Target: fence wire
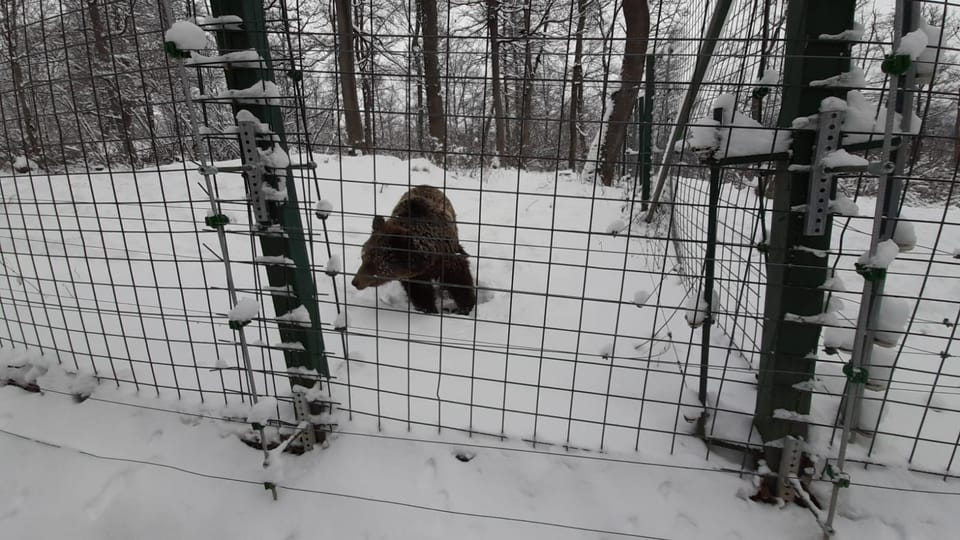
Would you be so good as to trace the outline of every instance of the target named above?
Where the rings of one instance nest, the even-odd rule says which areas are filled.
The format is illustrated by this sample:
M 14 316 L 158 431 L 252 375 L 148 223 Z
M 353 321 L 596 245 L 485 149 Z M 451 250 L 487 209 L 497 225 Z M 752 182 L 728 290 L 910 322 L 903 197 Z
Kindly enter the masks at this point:
M 480 436 L 605 451 L 674 451 L 677 439 L 695 437 L 695 419 L 705 407 L 711 412 L 708 436 L 754 449 L 760 443 L 752 427 L 764 313 L 767 261 L 762 249 L 772 217 L 772 163 L 724 167 L 717 213 L 715 334 L 703 344 L 703 327 L 694 328 L 708 244 L 708 166 L 687 148 L 665 148 L 715 3 L 653 1 L 647 53 L 654 63 L 649 148 L 643 149 L 641 117 L 629 125 L 615 180 L 606 185 L 597 177 L 601 129 L 618 86 L 625 40 L 622 3 L 605 1 L 439 2 L 433 16 L 417 12 L 425 2 L 322 2 L 283 0 L 266 5 L 267 34 L 320 309 L 321 327 L 332 376 L 325 390 L 355 431 L 460 431 Z M 202 181 L 184 89 L 195 98 L 204 151 L 222 170 L 239 164 L 239 150 L 222 65 L 203 67 L 188 59 L 186 80 L 163 49 L 164 33 L 176 20 L 191 19 L 213 33 L 218 27 L 205 3 L 116 0 L 81 3 L 8 0 L 1 15 L 5 39 L 0 46 L 0 149 L 9 159 L 0 172 L 0 348 L 53 354 L 64 366 L 165 398 L 231 404 L 250 399 L 239 343 L 227 317 L 231 307 L 216 231 L 204 225 L 210 195 Z M 925 19 L 943 29 L 935 79 L 919 87 L 916 112 L 924 124 L 911 149 L 902 214 L 916 230 L 916 247 L 891 265 L 887 295 L 904 301 L 911 316 L 895 347 L 877 352 L 876 388 L 866 395 L 874 434 L 852 454 L 863 461 L 910 462 L 918 469 L 953 475 L 960 434 L 960 374 L 952 361 L 960 295 L 957 177 L 958 8 L 956 2 L 923 2 Z M 375 215 L 389 215 L 403 192 L 422 183 L 442 187 L 456 210 L 460 237 L 477 286 L 478 304 L 470 316 L 416 313 L 398 283 L 359 292 L 351 286 Z M 739 111 L 772 129 L 779 113 L 785 45 L 785 1 L 736 0 L 694 105 L 692 121 L 711 117 L 718 96 L 731 93 Z M 876 181 L 849 174 L 839 188 L 860 207 L 861 217 L 837 217 L 827 258 L 848 290 L 830 293 L 846 306 L 824 331 L 811 414 L 811 442 L 829 456 L 844 382 L 845 334 L 855 324 L 861 279 L 852 266 L 868 245 Z M 252 370 L 259 395 L 279 398 L 275 417 L 291 422 L 290 384 L 269 291 L 242 175 L 221 171 L 212 195 L 232 219 L 226 230 L 237 292 L 265 306 L 249 328 Z M 852 56 L 864 72 L 863 94 L 876 104 L 884 98 L 880 64 L 893 36 L 888 12 L 866 3 L 857 12 L 865 31 Z M 680 160 L 670 171 L 664 218 L 649 226 L 635 221 L 645 155 L 654 171 L 670 151 Z M 336 9 L 350 6 L 356 106 L 346 105 Z M 209 34 L 203 55 L 225 54 Z M 696 395 L 701 374 L 706 375 L 707 404 Z M 360 139 L 345 124 L 359 112 Z M 702 347 L 709 348 L 709 364 L 700 371 Z M 332 213 L 322 220 L 315 213 L 319 202 Z

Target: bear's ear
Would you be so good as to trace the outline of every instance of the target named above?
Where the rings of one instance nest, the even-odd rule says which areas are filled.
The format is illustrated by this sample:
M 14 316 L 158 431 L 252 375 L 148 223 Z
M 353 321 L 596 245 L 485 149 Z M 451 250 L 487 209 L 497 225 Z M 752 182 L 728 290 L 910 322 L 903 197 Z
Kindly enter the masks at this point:
M 378 215 L 374 217 L 372 225 L 372 231 L 377 232 L 383 229 L 385 225 L 385 220 L 383 216 Z

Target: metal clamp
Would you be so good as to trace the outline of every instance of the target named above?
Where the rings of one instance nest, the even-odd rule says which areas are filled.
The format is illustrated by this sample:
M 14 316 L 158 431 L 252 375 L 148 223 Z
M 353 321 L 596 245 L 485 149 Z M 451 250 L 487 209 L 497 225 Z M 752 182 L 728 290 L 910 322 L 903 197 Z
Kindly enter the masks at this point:
M 258 122 L 238 122 L 241 153 L 244 174 L 248 185 L 248 192 L 254 216 L 257 222 L 261 224 L 269 224 L 273 221 L 270 216 L 268 202 L 263 188 L 264 180 L 264 167 L 256 141 L 256 130 Z
M 828 463 L 825 468 L 824 472 L 830 480 L 830 482 L 841 488 L 848 488 L 850 485 L 850 476 L 848 472 L 834 470 L 832 466 Z
M 777 496 L 783 500 L 788 502 L 793 501 L 797 494 L 788 479 L 792 477 L 797 477 L 799 473 L 803 447 L 802 441 L 792 436 L 788 436 L 783 439 L 783 446 L 778 474 L 779 480 L 777 484 Z
M 298 422 L 302 424 L 304 422 L 310 423 L 310 404 L 306 392 L 298 388 L 292 391 L 295 417 Z M 313 449 L 316 443 L 316 435 L 315 430 L 311 424 L 307 428 L 299 430 L 298 437 L 304 451 L 309 451 Z
M 821 236 L 825 234 L 832 189 L 835 175 L 826 171 L 820 165 L 822 159 L 830 152 L 839 148 L 841 132 L 845 116 L 844 111 L 827 111 L 819 114 L 818 121 L 818 135 L 813 167 L 810 174 L 807 211 L 805 218 L 804 234 L 808 236 Z

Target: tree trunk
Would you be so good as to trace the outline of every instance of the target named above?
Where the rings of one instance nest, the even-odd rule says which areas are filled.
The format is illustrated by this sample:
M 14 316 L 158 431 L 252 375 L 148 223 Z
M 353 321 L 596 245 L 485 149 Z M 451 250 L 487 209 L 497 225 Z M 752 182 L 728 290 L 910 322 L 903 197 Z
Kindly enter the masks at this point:
M 421 23 L 418 9 L 414 17 L 414 26 L 411 34 L 412 38 L 411 45 L 411 60 L 413 64 L 412 70 L 415 75 L 416 109 L 416 131 L 417 149 L 421 157 L 424 153 L 424 142 L 423 138 L 424 130 L 424 110 L 423 87 L 423 73 L 421 47 L 420 41 L 421 27 Z
M 524 168 L 528 158 L 531 134 L 530 120 L 533 116 L 534 75 L 537 71 L 542 58 L 543 50 L 542 46 L 533 59 L 532 49 L 528 38 L 525 50 L 524 68 L 525 72 L 522 89 L 520 108 L 522 112 L 520 122 L 520 142 L 517 161 L 520 168 Z
M 487 21 L 490 46 L 493 110 L 495 134 L 496 158 L 498 162 L 502 159 L 506 148 L 505 136 L 505 116 L 501 83 L 500 47 L 499 30 L 499 18 L 500 0 L 487 0 Z
M 374 96 L 374 48 L 371 42 L 366 39 L 362 33 L 364 22 L 363 4 L 357 3 L 355 7 L 355 17 L 358 39 L 354 39 L 355 49 L 355 57 L 359 67 L 361 91 L 363 103 L 363 113 L 364 141 L 369 145 L 374 145 L 374 113 L 375 109 Z
M 431 139 L 430 144 L 431 150 L 440 154 L 435 156 L 436 162 L 441 163 L 446 150 L 446 135 L 438 56 L 438 13 L 436 0 L 418 0 L 417 4 L 420 11 L 423 33 L 423 46 L 422 50 L 424 71 L 429 133 Z
M 956 122 L 954 128 L 954 133 L 953 133 L 955 142 L 954 147 L 954 153 L 955 167 L 960 165 L 960 95 L 958 95 L 958 105 L 956 117 Z
M 569 132 L 568 167 L 575 172 L 578 153 L 578 139 L 582 137 L 579 124 L 580 116 L 583 106 L 583 69 L 582 65 L 583 45 L 583 36 L 585 29 L 587 8 L 589 0 L 578 0 L 578 12 L 575 51 L 572 79 L 570 105 Z
M 626 40 L 621 72 L 621 80 L 619 88 L 612 95 L 613 106 L 607 122 L 604 139 L 601 143 L 601 180 L 604 185 L 612 185 L 620 152 L 624 141 L 625 129 L 636 100 L 643 75 L 645 57 L 649 32 L 649 8 L 646 0 L 622 0 L 622 4 L 626 33 Z
M 342 102 L 342 107 L 345 118 L 348 141 L 351 154 L 358 150 L 366 150 L 366 143 L 364 135 L 357 94 L 356 72 L 353 43 L 352 4 L 351 0 L 335 0 L 339 76 L 341 84 Z
M 516 107 L 518 114 L 519 121 L 516 125 L 515 141 L 517 141 L 517 150 L 516 163 L 518 168 L 524 168 L 525 151 L 529 141 L 529 133 L 528 120 L 530 116 L 530 98 L 533 74 L 532 45 L 530 38 L 532 10 L 530 0 L 526 0 L 522 13 L 521 35 L 523 36 L 523 73 L 516 97 L 517 102 Z

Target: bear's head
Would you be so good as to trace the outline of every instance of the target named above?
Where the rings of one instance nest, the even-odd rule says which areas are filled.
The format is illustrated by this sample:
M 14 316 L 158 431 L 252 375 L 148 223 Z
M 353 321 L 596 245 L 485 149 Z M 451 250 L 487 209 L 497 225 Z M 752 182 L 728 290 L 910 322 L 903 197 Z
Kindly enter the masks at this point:
M 422 273 L 424 263 L 423 256 L 414 250 L 410 232 L 400 223 L 394 220 L 388 221 L 381 216 L 376 216 L 373 220 L 372 233 L 362 248 L 362 263 L 351 283 L 359 291 L 369 287 L 376 287 L 394 280 L 411 279 Z

